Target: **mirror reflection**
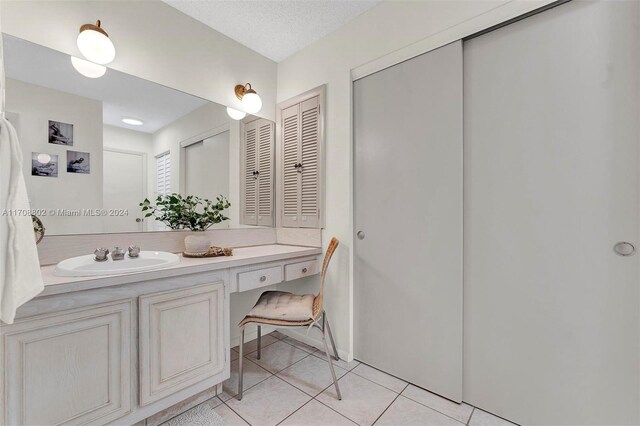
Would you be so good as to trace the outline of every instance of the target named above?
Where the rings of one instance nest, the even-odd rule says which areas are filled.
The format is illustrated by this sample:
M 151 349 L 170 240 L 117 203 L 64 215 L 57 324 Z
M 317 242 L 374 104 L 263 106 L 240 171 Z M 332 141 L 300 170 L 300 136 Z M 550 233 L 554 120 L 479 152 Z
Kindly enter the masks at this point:
M 219 208 L 215 221 L 203 224 L 209 229 L 238 226 L 239 122 L 230 119 L 224 106 L 163 86 L 64 54 L 8 35 L 4 35 L 4 52 L 6 67 L 6 116 L 15 125 L 22 146 L 27 187 L 32 209 L 43 222 L 47 235 L 156 231 L 189 227 L 178 221 L 156 221 L 153 207 L 157 197 L 174 193 L 211 200 L 209 211 Z M 145 198 L 151 203 L 143 212 Z

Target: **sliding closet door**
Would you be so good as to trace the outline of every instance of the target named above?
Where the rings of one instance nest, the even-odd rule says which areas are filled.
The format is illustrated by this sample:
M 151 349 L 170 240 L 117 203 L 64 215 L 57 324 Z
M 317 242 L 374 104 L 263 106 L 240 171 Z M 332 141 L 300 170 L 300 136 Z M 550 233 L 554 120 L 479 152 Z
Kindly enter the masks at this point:
M 559 425 L 639 424 L 639 254 L 624 257 L 614 252 L 615 244 L 626 241 L 638 246 L 638 169 L 640 132 L 639 1 L 574 1 L 471 40 L 464 45 L 465 151 L 465 284 L 464 397 L 468 402 L 522 424 Z
M 462 398 L 462 93 L 462 49 L 459 41 L 354 82 L 355 175 L 355 229 L 357 233 L 354 250 L 355 279 L 354 288 L 354 351 L 357 359 L 456 401 Z

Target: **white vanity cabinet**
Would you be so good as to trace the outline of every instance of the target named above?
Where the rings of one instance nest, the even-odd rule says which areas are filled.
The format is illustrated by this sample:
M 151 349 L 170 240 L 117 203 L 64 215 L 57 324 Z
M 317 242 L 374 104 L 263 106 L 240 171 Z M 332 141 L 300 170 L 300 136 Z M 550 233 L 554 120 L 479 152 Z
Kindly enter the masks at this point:
M 31 300 L 19 312 L 20 316 L 13 325 L 0 325 L 2 376 L 0 400 L 0 424 L 15 425 L 92 424 L 133 424 L 213 387 L 229 377 L 229 344 L 228 269 L 219 271 L 134 282 L 129 284 L 63 294 Z
M 223 316 L 225 295 L 224 282 L 220 282 L 174 291 L 155 293 L 139 297 L 140 406 L 150 404 L 202 380 L 223 372 L 225 364 Z
M 3 338 L 4 360 L 0 355 L 0 363 L 3 367 L 2 385 L 5 408 L 0 423 L 8 425 L 106 424 L 131 412 L 131 367 L 132 300 L 125 300 L 77 309 L 71 309 L 35 317 L 0 328 Z

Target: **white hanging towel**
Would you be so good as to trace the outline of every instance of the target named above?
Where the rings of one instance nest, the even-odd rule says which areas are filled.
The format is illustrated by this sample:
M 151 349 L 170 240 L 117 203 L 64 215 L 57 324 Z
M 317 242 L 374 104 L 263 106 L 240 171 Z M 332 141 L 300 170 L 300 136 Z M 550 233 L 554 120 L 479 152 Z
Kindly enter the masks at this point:
M 29 213 L 30 209 L 23 172 L 22 154 L 16 131 L 6 118 L 0 115 L 0 321 L 12 325 L 18 307 L 30 300 L 44 289 L 34 234 L 32 219 Z

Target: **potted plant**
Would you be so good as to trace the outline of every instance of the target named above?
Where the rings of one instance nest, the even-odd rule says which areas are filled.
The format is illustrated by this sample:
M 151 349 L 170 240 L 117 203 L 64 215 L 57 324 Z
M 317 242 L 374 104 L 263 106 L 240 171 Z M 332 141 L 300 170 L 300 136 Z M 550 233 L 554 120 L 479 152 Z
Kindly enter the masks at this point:
M 213 225 L 229 219 L 221 212 L 231 206 L 225 196 L 218 196 L 215 202 L 191 195 L 185 197 L 175 193 L 170 195 L 158 196 L 153 204 L 146 198 L 140 205 L 146 218 L 153 217 L 171 229 L 180 230 L 188 229 L 193 233 L 185 237 L 185 251 L 190 254 L 204 254 L 210 249 L 210 241 L 203 232 Z

